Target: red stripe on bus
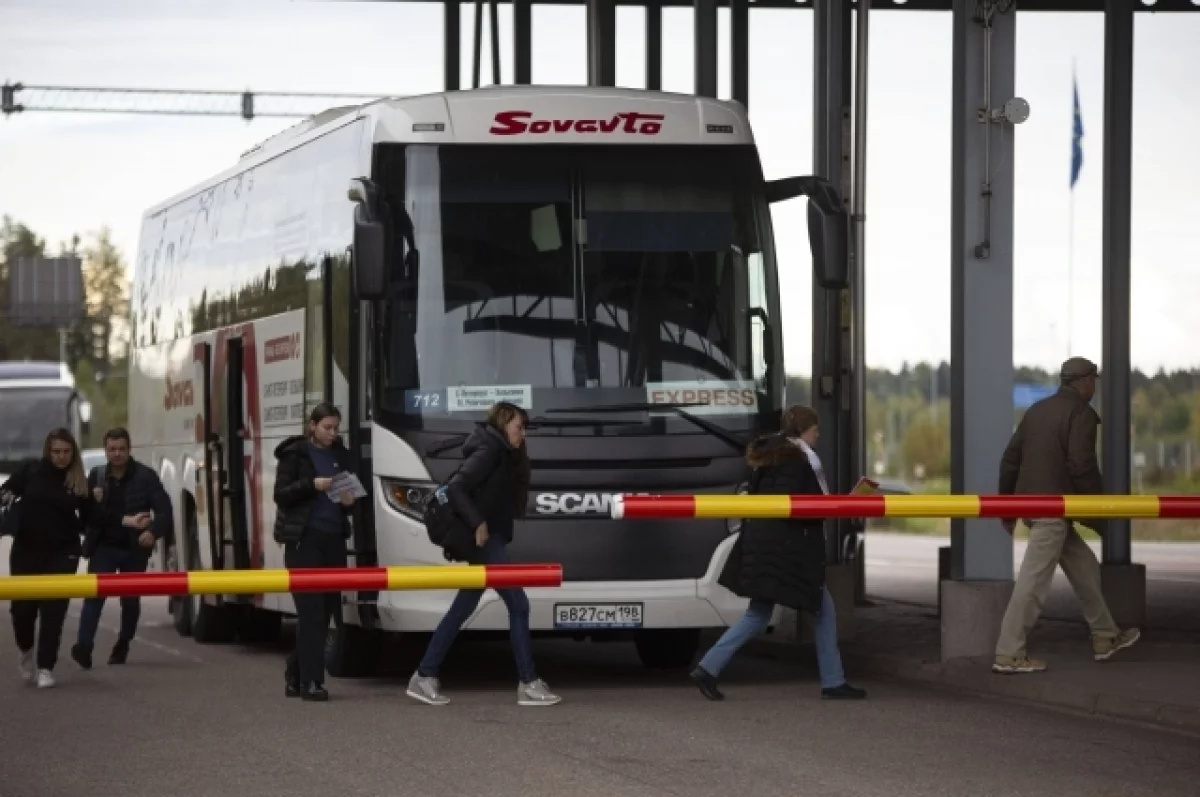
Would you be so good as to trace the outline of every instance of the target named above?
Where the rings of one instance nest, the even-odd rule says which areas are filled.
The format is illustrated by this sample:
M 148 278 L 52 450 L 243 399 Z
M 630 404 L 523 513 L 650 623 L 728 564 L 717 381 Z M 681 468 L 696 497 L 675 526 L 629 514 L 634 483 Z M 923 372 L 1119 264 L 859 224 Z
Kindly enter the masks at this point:
M 97 584 L 96 597 L 154 596 L 163 595 L 188 595 L 188 574 L 184 572 L 168 572 L 166 573 L 128 573 L 96 574 Z

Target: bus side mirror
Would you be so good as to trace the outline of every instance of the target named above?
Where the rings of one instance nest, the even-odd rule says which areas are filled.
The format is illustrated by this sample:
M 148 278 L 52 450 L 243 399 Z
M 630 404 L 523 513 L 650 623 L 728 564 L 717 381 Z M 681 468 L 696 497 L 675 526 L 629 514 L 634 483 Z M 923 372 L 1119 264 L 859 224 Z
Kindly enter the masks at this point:
M 802 196 L 808 196 L 808 229 L 814 274 L 820 287 L 827 290 L 841 290 L 849 287 L 849 219 L 837 191 L 830 182 L 820 177 L 807 176 L 786 178 L 767 182 L 765 186 L 767 201 L 772 203 Z
M 385 272 L 385 227 L 379 219 L 375 187 L 370 181 L 363 178 L 357 178 L 351 181 L 348 198 L 355 203 L 354 214 L 353 250 L 352 255 L 355 291 L 360 300 L 370 300 L 384 298 L 386 285 Z

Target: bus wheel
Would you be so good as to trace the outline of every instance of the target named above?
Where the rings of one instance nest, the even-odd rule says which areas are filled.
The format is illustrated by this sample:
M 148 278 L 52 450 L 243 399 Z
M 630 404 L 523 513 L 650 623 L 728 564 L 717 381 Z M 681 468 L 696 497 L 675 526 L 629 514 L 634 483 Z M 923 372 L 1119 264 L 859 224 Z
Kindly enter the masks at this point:
M 638 631 L 635 635 L 635 644 L 640 658 L 645 668 L 664 670 L 683 669 L 690 665 L 698 652 L 700 640 L 700 629 L 650 629 Z
M 383 636 L 381 632 L 342 622 L 333 624 L 327 632 L 326 647 L 326 668 L 330 676 L 342 678 L 366 677 L 376 673 L 381 659 Z
M 212 605 L 201 599 L 195 601 L 196 610 L 192 628 L 195 641 L 202 644 L 230 642 L 234 639 L 236 628 L 228 608 L 223 605 Z
M 277 612 L 253 607 L 246 607 L 239 618 L 237 626 L 237 635 L 240 641 L 249 644 L 256 644 L 273 643 L 279 640 L 281 634 L 282 620 L 282 615 Z
M 196 597 L 186 594 L 169 597 L 168 603 L 174 626 L 178 634 L 185 637 L 193 634 Z M 172 537 L 167 546 L 166 553 L 166 571 L 171 572 L 186 572 L 190 561 L 194 561 L 194 557 L 186 556 L 177 541 Z M 189 503 L 186 512 L 185 530 L 186 542 L 194 552 L 194 542 L 197 532 L 195 516 Z

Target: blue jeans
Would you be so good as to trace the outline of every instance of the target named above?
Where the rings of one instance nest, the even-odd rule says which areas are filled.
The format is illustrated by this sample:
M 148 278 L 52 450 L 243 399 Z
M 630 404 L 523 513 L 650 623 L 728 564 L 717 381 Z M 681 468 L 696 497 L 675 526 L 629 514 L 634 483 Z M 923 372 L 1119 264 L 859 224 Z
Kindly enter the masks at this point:
M 146 572 L 149 552 L 144 549 L 121 549 L 99 545 L 89 560 L 88 572 L 94 574 Z M 82 608 L 77 641 L 81 645 L 92 647 L 106 598 L 85 598 Z M 121 619 L 119 641 L 127 643 L 133 639 L 140 615 L 140 598 L 134 596 L 120 597 Z
M 729 628 L 701 660 L 699 666 L 712 676 L 717 677 L 740 648 L 753 638 L 763 633 L 768 627 L 775 605 L 765 601 L 752 600 L 742 618 Z M 845 679 L 837 639 L 836 611 L 828 589 L 823 589 L 821 610 L 815 615 L 814 638 L 822 689 L 835 688 L 845 683 Z
M 458 633 L 476 609 L 485 590 L 460 590 L 436 630 L 418 669 L 418 674 L 423 677 L 437 677 L 438 671 Z M 530 605 L 523 589 L 497 589 L 498 594 L 505 603 L 509 613 L 510 637 L 519 678 L 522 683 L 529 683 L 537 679 L 533 660 L 530 627 Z M 506 564 L 510 562 L 504 542 L 495 537 L 489 537 L 482 550 L 482 564 Z

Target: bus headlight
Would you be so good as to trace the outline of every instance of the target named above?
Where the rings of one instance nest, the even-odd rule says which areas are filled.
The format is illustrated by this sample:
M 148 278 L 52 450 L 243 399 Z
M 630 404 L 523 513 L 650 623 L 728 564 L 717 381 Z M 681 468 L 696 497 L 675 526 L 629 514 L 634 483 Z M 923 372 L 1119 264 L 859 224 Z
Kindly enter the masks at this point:
M 428 484 L 418 484 L 388 479 L 381 479 L 381 483 L 386 500 L 391 508 L 409 517 L 419 521 L 423 520 L 423 507 L 426 500 L 432 493 L 437 486 Z
M 728 531 L 730 535 L 740 532 L 743 525 L 744 520 L 739 518 L 729 518 L 726 522 Z M 749 493 L 749 482 L 743 482 L 735 489 L 735 494 L 744 495 Z

